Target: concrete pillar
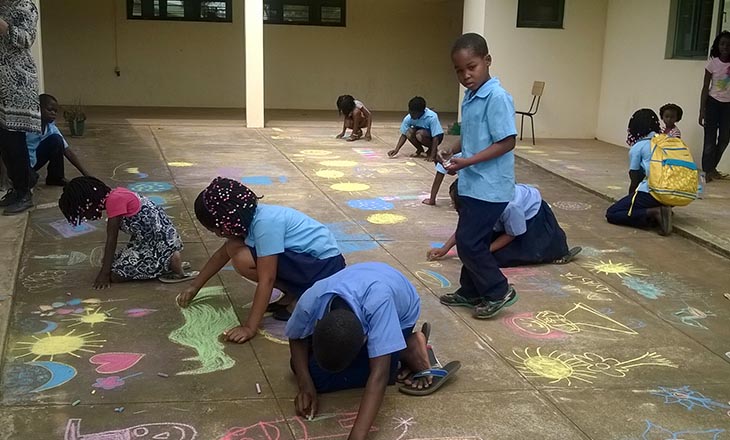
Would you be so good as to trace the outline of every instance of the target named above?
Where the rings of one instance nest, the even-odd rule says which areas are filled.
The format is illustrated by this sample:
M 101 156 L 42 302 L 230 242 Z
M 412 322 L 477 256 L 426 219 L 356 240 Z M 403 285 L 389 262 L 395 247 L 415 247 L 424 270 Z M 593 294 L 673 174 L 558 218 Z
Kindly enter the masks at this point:
M 264 128 L 264 55 L 263 32 L 263 2 L 259 0 L 245 0 L 245 67 L 246 99 L 246 123 L 249 128 Z
M 463 20 L 462 33 L 468 33 L 472 32 L 484 35 L 485 31 L 486 9 L 486 0 L 464 0 L 463 9 Z M 461 106 L 465 89 L 461 84 L 458 91 L 459 95 L 458 121 L 461 122 Z
M 40 0 L 33 0 L 39 12 L 39 17 L 37 25 L 37 36 L 34 44 L 32 48 L 31 47 L 31 52 L 35 62 L 38 74 L 39 88 L 39 93 L 45 93 L 44 82 L 44 72 L 43 65 L 42 48 L 41 25 L 40 15 L 41 9 L 40 4 Z

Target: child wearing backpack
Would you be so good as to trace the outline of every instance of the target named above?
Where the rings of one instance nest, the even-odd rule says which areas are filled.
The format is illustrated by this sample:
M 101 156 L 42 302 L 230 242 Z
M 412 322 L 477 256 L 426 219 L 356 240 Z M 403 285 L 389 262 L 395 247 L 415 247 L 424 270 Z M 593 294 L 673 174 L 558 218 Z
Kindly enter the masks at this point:
M 697 194 L 698 178 L 697 168 L 686 145 L 678 138 L 671 138 L 664 134 L 657 135 L 661 130 L 658 116 L 652 109 L 642 109 L 635 112 L 629 121 L 627 142 L 631 147 L 629 154 L 630 163 L 629 167 L 630 185 L 628 195 L 609 207 L 606 213 L 608 223 L 641 228 L 655 226 L 659 226 L 660 235 L 670 235 L 672 228 L 672 206 L 683 206 L 695 199 Z

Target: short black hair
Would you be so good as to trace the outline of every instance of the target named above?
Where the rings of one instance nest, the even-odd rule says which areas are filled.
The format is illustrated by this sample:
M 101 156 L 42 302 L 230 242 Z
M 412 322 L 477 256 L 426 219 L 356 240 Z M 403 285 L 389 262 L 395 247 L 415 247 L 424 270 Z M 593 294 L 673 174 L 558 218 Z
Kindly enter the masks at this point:
M 476 33 L 465 33 L 458 38 L 453 45 L 451 53 L 452 55 L 456 52 L 463 49 L 470 49 L 476 56 L 483 57 L 489 54 L 487 43 L 484 37 Z
M 730 38 L 730 31 L 721 31 L 716 37 L 713 42 L 712 47 L 711 45 L 710 56 L 713 58 L 718 58 L 720 55 L 719 47 L 719 43 L 722 38 Z
M 338 97 L 336 104 L 338 109 L 339 114 L 348 115 L 354 110 L 356 106 L 354 97 L 350 95 L 342 95 Z
M 316 325 L 312 337 L 312 348 L 314 357 L 320 367 L 331 372 L 338 372 L 343 370 L 351 364 L 361 350 L 365 340 L 365 336 L 361 322 L 352 310 L 346 309 L 330 310 Z
M 663 105 L 660 109 L 660 111 L 659 116 L 662 117 L 666 111 L 675 111 L 675 113 L 677 117 L 677 122 L 681 121 L 683 115 L 683 111 L 681 107 L 677 105 L 672 103 L 670 103 Z
M 636 139 L 636 140 L 644 138 L 652 132 L 659 133 L 661 132 L 659 118 L 653 110 L 646 108 L 637 111 L 633 114 L 628 124 L 628 133 Z
M 458 197 L 459 199 L 458 186 L 458 179 L 455 179 L 449 187 L 449 194 L 453 203 L 455 210 L 459 211 L 459 204 Z
M 426 105 L 426 100 L 422 97 L 416 96 L 411 98 L 408 104 L 408 109 L 409 113 L 421 113 L 425 111 Z
M 55 97 L 49 94 L 39 94 L 39 102 L 41 106 L 45 106 L 47 104 L 51 102 L 56 102 L 57 104 L 58 100 Z

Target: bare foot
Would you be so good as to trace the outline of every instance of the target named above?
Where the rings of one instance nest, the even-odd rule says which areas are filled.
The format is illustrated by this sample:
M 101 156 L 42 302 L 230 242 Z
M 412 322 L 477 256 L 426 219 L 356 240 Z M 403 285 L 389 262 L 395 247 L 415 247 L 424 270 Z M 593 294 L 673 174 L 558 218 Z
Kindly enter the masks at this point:
M 435 206 L 436 205 L 435 200 L 433 200 L 429 198 L 430 199 L 426 199 L 422 200 L 422 203 L 426 205 L 433 206 Z
M 172 255 L 170 259 L 169 267 L 170 271 L 175 273 L 179 275 L 184 275 L 184 270 L 182 266 L 182 260 L 180 252 L 176 250 Z

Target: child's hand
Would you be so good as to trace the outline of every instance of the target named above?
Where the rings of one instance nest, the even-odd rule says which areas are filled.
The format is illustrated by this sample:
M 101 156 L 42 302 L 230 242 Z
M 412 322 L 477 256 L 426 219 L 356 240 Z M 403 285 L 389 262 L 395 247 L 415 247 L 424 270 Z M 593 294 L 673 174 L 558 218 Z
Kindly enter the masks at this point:
M 111 283 L 111 273 L 100 272 L 97 276 L 93 284 L 93 288 L 96 290 L 104 289 L 110 287 Z
M 447 148 L 448 149 L 439 149 L 437 152 L 437 160 L 442 164 L 446 163 L 453 155 L 452 151 L 451 150 Z
M 253 338 L 256 334 L 255 331 L 245 326 L 239 326 L 223 332 L 222 336 L 224 340 L 241 344 L 246 342 Z
M 387 153 L 390 158 L 395 158 L 398 152 L 394 149 L 389 151 Z
M 469 166 L 468 160 L 464 158 L 458 157 L 451 157 L 446 164 L 444 162 L 444 168 L 451 174 L 452 174 L 468 166 Z
M 295 399 L 295 411 L 298 416 L 308 418 L 316 416 L 318 407 L 317 391 L 313 387 L 308 387 L 300 390 Z
M 699 125 L 704 127 L 705 116 L 703 112 L 700 112 L 698 121 Z
M 182 308 L 186 308 L 195 297 L 199 290 L 191 286 L 185 289 L 184 291 L 177 295 L 176 300 L 178 306 Z
M 448 252 L 449 251 L 443 248 L 431 248 L 427 253 L 427 261 L 431 261 L 444 257 Z
M 336 139 L 340 139 L 344 137 L 345 133 L 346 132 L 343 132 L 339 133 L 336 137 Z

